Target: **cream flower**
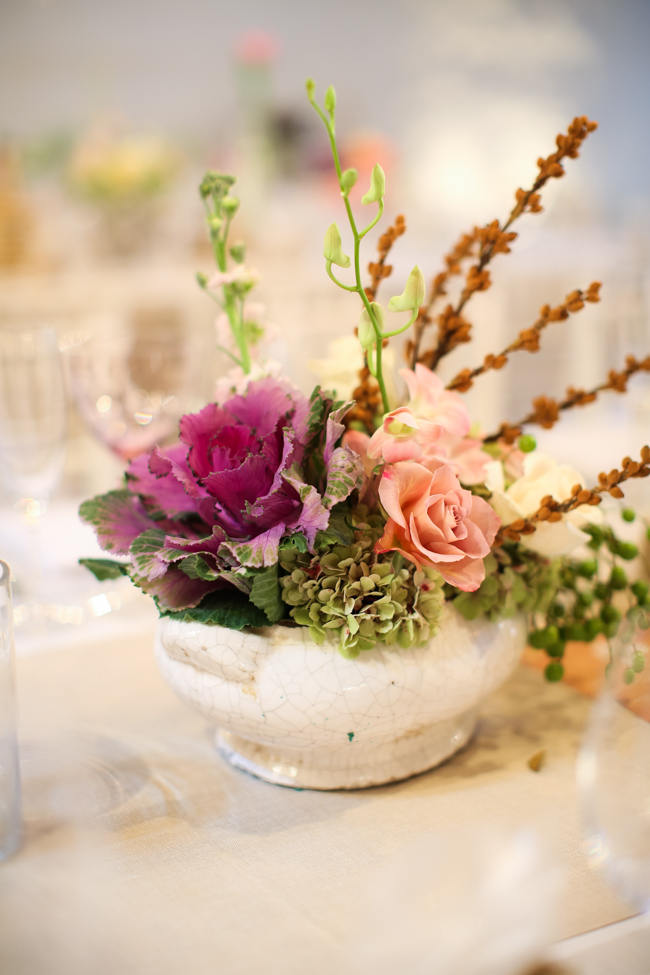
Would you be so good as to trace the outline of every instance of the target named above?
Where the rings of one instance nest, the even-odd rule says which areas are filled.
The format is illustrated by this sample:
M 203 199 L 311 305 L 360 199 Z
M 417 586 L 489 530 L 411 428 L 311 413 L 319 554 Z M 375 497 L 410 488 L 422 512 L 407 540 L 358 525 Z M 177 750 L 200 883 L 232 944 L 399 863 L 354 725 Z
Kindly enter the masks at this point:
M 308 364 L 311 373 L 315 375 L 322 388 L 328 390 L 335 390 L 339 398 L 345 400 L 352 398 L 352 393 L 359 383 L 359 372 L 363 364 L 363 351 L 357 338 L 352 335 L 335 338 L 328 343 L 325 357 L 310 360 Z M 388 348 L 383 351 L 384 375 L 390 402 L 396 398 L 393 384 L 391 380 L 395 364 L 393 350 Z
M 488 466 L 486 485 L 493 494 L 489 502 L 505 526 L 538 510 L 543 497 L 549 495 L 561 502 L 570 496 L 573 485 L 579 483 L 584 487 L 584 479 L 576 470 L 567 465 L 560 464 L 550 456 L 537 452 L 525 456 L 524 473 L 506 489 L 502 464 L 498 461 L 491 462 Z M 535 532 L 520 539 L 522 544 L 548 559 L 563 556 L 589 541 L 590 536 L 580 529 L 599 517 L 592 506 L 583 505 L 564 515 L 561 521 L 552 523 L 540 523 Z

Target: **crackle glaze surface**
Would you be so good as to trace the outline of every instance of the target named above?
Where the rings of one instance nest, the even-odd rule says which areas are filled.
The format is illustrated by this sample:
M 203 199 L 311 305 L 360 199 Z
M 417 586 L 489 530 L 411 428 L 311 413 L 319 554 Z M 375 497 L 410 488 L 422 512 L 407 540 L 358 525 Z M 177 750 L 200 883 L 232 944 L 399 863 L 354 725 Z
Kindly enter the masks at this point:
M 316 646 L 304 628 L 275 627 L 246 633 L 213 626 L 161 618 L 156 641 L 156 657 L 163 675 L 177 694 L 217 726 L 217 746 L 234 765 L 275 783 L 318 789 L 356 788 L 398 780 L 435 766 L 463 746 L 474 731 L 477 708 L 483 698 L 501 684 L 515 668 L 527 636 L 523 618 L 490 623 L 465 621 L 450 607 L 445 607 L 441 630 L 426 646 L 407 650 L 388 647 L 365 652 L 353 660 L 344 659 L 332 645 Z

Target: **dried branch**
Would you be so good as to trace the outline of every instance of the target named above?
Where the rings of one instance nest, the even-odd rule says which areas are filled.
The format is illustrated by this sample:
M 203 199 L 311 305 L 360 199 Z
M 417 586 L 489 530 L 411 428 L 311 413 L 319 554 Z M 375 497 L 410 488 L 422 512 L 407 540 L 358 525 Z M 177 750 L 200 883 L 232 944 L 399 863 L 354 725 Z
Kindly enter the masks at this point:
M 375 418 L 380 413 L 382 404 L 381 395 L 376 381 L 365 363 L 359 371 L 359 383 L 352 393 L 354 405 L 346 415 L 344 422 L 348 429 L 354 425 L 362 425 L 368 434 L 372 434 L 375 429 Z
M 475 246 L 478 238 L 478 228 L 474 227 L 472 233 L 464 233 L 444 258 L 446 268 L 435 276 L 432 280 L 426 304 L 422 306 L 413 328 L 413 337 L 407 346 L 406 352 L 413 368 L 418 360 L 423 331 L 435 321 L 431 314 L 432 308 L 439 298 L 447 294 L 446 287 L 450 277 L 461 274 L 463 261 L 474 255 Z
M 471 325 L 462 318 L 462 312 L 469 298 L 477 291 L 486 290 L 491 284 L 489 273 L 485 269 L 495 254 L 510 252 L 509 244 L 518 236 L 509 230 L 514 221 L 525 212 L 535 213 L 542 212 L 540 191 L 549 179 L 562 177 L 565 171 L 561 160 L 578 157 L 581 146 L 588 134 L 597 128 L 597 124 L 584 116 L 574 118 L 566 134 L 559 134 L 556 138 L 557 150 L 545 158 L 541 157 L 537 160 L 538 174 L 529 190 L 518 188 L 515 194 L 515 204 L 505 222 L 501 224 L 497 220 L 461 238 L 457 247 L 461 260 L 472 253 L 474 244 L 478 241 L 478 261 L 468 271 L 463 289 L 456 306 L 449 305 L 437 319 L 438 334 L 436 347 L 424 353 L 420 352 L 423 331 L 435 320 L 431 317 L 431 306 L 438 296 L 445 293 L 444 286 L 451 272 L 445 271 L 434 280 L 430 299 L 415 324 L 414 338 L 408 349 L 411 367 L 420 362 L 434 370 L 442 358 L 463 342 L 469 341 Z
M 509 355 L 517 351 L 537 352 L 540 347 L 540 334 L 550 323 L 566 320 L 569 316 L 583 309 L 586 302 L 594 303 L 600 301 L 599 290 L 601 286 L 599 282 L 593 282 L 585 291 L 578 289 L 567 295 L 563 303 L 553 308 L 546 304 L 540 309 L 539 318 L 532 326 L 521 331 L 516 339 L 499 353 L 486 355 L 482 364 L 472 369 L 467 368 L 460 371 L 447 385 L 447 389 L 462 392 L 468 391 L 472 386 L 476 378 L 488 371 L 501 369 L 508 361 Z
M 503 423 L 498 431 L 483 438 L 486 443 L 502 439 L 511 445 L 521 433 L 522 427 L 528 424 L 535 424 L 547 429 L 552 428 L 558 420 L 562 412 L 577 406 L 583 406 L 595 401 L 599 393 L 608 390 L 623 393 L 627 390 L 627 385 L 631 376 L 640 371 L 650 372 L 650 355 L 639 361 L 633 356 L 626 357 L 626 367 L 622 371 L 610 370 L 606 381 L 587 391 L 571 387 L 567 387 L 565 399 L 559 402 L 553 398 L 541 396 L 532 401 L 533 411 L 516 423 Z
M 391 275 L 393 269 L 392 265 L 386 264 L 386 260 L 393 245 L 397 239 L 405 233 L 407 229 L 404 216 L 399 214 L 392 225 L 380 236 L 377 244 L 378 258 L 377 262 L 369 262 L 368 271 L 371 276 L 371 284 L 364 289 L 369 301 L 375 300 L 376 294 L 381 281 Z
M 543 498 L 537 511 L 528 518 L 519 519 L 500 529 L 495 540 L 495 546 L 506 540 L 519 541 L 522 535 L 530 535 L 535 531 L 540 523 L 547 522 L 551 523 L 560 521 L 563 514 L 583 505 L 597 505 L 601 503 L 603 494 L 607 493 L 616 498 L 623 498 L 623 492 L 619 485 L 630 479 L 650 476 L 650 446 L 646 445 L 640 451 L 640 460 L 636 461 L 629 457 L 622 459 L 622 469 L 612 469 L 609 473 L 601 472 L 598 476 L 599 485 L 593 488 L 584 488 L 579 484 L 573 485 L 570 497 L 560 502 L 549 495 Z
M 355 404 L 346 416 L 345 423 L 348 428 L 352 425 L 362 425 L 369 434 L 373 434 L 375 427 L 375 418 L 380 411 L 382 403 L 379 388 L 367 365 L 366 360 L 359 371 L 359 382 L 352 394 Z M 368 271 L 371 276 L 371 283 L 364 289 L 369 301 L 374 301 L 380 282 L 391 275 L 394 266 L 385 263 L 395 241 L 407 231 L 404 215 L 399 214 L 393 223 L 380 237 L 377 244 L 378 257 L 377 261 L 368 263 Z

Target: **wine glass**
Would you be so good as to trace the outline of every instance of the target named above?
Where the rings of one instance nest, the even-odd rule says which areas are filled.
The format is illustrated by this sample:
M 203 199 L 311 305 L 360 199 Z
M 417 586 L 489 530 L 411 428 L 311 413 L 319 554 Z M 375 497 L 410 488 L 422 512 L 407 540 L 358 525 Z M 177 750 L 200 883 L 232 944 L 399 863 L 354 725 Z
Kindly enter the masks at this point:
M 188 407 L 195 391 L 192 344 L 184 337 L 180 318 L 174 309 L 163 307 L 159 309 L 146 309 L 128 316 L 108 317 L 92 322 L 84 332 L 71 342 L 67 352 L 71 393 L 82 417 L 91 432 L 121 460 L 129 460 L 155 445 L 167 442 L 176 435 L 179 418 Z
M 49 501 L 62 472 L 66 442 L 66 400 L 60 351 L 56 331 L 52 326 L 24 323 L 0 328 L 0 479 L 8 497 L 20 514 L 20 520 L 11 519 L 3 532 L 5 554 L 10 554 L 14 565 L 17 623 L 36 610 L 39 599 L 45 593 L 43 564 L 45 554 L 44 519 Z
M 589 725 L 578 760 L 577 775 L 585 829 L 587 853 L 592 864 L 602 869 L 609 880 L 631 904 L 645 911 L 650 909 L 650 631 L 646 628 L 650 620 L 647 614 L 639 613 L 636 619 L 626 619 L 611 646 L 611 660 L 602 690 L 593 707 Z
M 61 359 L 56 331 L 51 326 L 25 326 L 3 327 L 0 331 L 0 476 L 10 497 L 17 501 L 28 517 L 37 519 L 44 511 L 62 471 L 65 450 L 66 428 L 65 394 Z
M 0 861 L 15 851 L 21 840 L 21 810 L 20 779 L 16 730 L 14 678 L 14 663 L 11 586 L 9 566 L 0 559 Z

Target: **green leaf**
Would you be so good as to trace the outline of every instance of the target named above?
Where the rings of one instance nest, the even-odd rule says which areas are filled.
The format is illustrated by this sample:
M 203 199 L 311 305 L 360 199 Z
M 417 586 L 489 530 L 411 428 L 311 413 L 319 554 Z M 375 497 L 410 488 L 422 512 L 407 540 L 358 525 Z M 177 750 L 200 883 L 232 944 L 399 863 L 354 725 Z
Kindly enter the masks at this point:
M 119 578 L 120 576 L 127 575 L 127 565 L 123 563 L 108 559 L 100 558 L 81 558 L 77 561 L 92 573 L 100 581 Z
M 140 506 L 136 497 L 127 490 L 114 490 L 85 501 L 79 506 L 79 517 L 91 525 L 96 531 L 99 542 L 103 549 L 119 554 L 127 554 L 134 538 L 150 527 L 150 518 Z
M 423 275 L 417 264 L 411 271 L 402 294 L 391 298 L 388 305 L 389 309 L 396 312 L 407 311 L 414 311 L 420 307 L 423 303 L 425 298 L 425 284 Z
M 199 553 L 193 553 L 178 562 L 178 568 L 191 579 L 200 579 L 206 581 L 212 581 L 221 577 L 223 573 L 221 569 L 217 570 L 211 567 L 205 558 Z
M 377 163 L 374 167 L 372 172 L 370 186 L 367 192 L 362 198 L 361 203 L 365 205 L 375 202 L 379 202 L 383 199 L 385 192 L 385 175 L 381 166 Z
M 252 573 L 252 584 L 249 598 L 253 604 L 264 612 L 270 623 L 278 622 L 285 614 L 285 610 L 280 594 L 280 587 L 278 577 L 278 563 Z
M 303 533 L 299 532 L 300 533 L 293 534 L 288 537 L 281 543 L 280 550 L 281 551 L 289 549 L 294 549 L 301 553 L 306 553 L 308 549 L 307 539 Z
M 320 552 L 324 551 L 329 547 L 336 544 L 351 545 L 354 539 L 354 531 L 348 519 L 348 508 L 343 504 L 334 508 L 331 513 L 327 529 L 319 531 L 316 536 L 316 550 Z
M 323 252 L 325 259 L 330 263 L 345 268 L 350 267 L 350 257 L 344 254 L 342 250 L 342 241 L 340 232 L 336 223 L 332 223 L 326 232 L 324 243 Z
M 208 625 L 219 625 L 236 630 L 242 630 L 248 627 L 263 627 L 268 625 L 266 615 L 259 608 L 252 604 L 245 595 L 236 590 L 226 589 L 207 595 L 197 607 L 176 611 L 162 611 L 160 615 L 187 622 L 199 622 Z
M 310 399 L 310 408 L 307 423 L 308 440 L 307 447 L 308 452 L 314 449 L 315 442 L 321 440 L 326 421 L 328 415 L 343 405 L 342 400 L 336 400 L 331 392 L 322 390 L 318 385 L 312 392 Z
M 343 447 L 334 448 L 327 469 L 327 478 L 326 487 L 322 500 L 324 508 L 330 508 L 347 499 L 354 489 L 360 487 L 363 477 L 363 471 L 361 459 L 347 448 Z
M 135 575 L 142 576 L 148 579 L 155 562 L 155 556 L 164 547 L 165 533 L 157 529 L 149 529 L 138 536 L 131 545 L 130 553 Z

